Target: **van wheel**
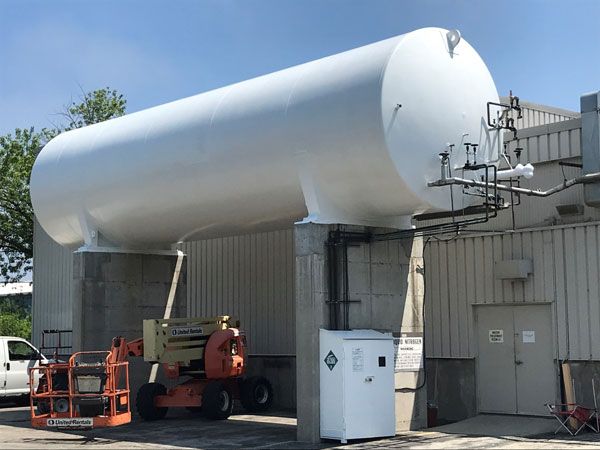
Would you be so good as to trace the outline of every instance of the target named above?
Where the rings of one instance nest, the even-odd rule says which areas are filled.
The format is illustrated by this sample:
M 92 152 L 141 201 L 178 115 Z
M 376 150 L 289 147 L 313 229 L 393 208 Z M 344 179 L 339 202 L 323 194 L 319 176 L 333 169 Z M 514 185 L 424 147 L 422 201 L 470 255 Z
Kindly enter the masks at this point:
M 271 383 L 266 378 L 259 376 L 254 376 L 243 380 L 240 387 L 240 399 L 243 406 L 248 412 L 265 412 L 271 407 L 273 400 L 273 391 Z
M 136 408 L 139 415 L 146 421 L 151 421 L 164 418 L 167 413 L 168 409 L 167 407 L 155 407 L 155 397 L 161 395 L 165 395 L 167 391 L 165 386 L 159 383 L 152 382 L 142 385 L 138 391 L 136 398 Z
M 231 415 L 233 408 L 233 398 L 231 390 L 223 382 L 217 381 L 211 381 L 205 387 L 202 394 L 202 410 L 205 417 L 214 420 L 221 420 L 226 419 Z

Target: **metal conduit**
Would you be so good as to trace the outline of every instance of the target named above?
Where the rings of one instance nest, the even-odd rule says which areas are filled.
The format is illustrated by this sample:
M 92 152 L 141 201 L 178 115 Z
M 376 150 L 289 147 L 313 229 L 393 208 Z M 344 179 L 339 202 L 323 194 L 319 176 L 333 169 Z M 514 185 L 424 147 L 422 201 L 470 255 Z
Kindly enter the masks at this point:
M 458 177 L 451 177 L 427 183 L 429 187 L 438 187 L 456 185 L 460 185 L 472 187 L 495 188 L 500 191 L 506 191 L 520 194 L 528 196 L 541 197 L 547 197 L 577 184 L 586 184 L 600 181 L 600 172 L 596 172 L 578 177 L 568 180 L 545 191 L 535 190 L 489 182 L 466 179 Z

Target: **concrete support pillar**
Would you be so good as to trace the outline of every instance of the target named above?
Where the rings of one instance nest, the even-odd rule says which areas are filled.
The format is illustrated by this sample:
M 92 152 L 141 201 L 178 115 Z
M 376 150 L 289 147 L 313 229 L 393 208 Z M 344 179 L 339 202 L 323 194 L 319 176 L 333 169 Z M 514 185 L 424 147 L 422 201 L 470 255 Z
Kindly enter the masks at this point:
M 326 256 L 324 244 L 328 237 L 329 225 L 306 223 L 296 225 L 294 230 L 296 274 L 296 359 L 297 393 L 297 439 L 302 442 L 316 443 L 320 441 L 319 425 L 320 421 L 319 400 L 319 329 L 327 327 L 327 306 L 325 302 L 327 298 L 327 282 L 325 262 Z
M 402 334 L 423 335 L 423 309 L 424 291 L 423 268 L 423 242 L 421 237 L 399 241 L 377 241 L 370 243 L 348 245 L 349 325 L 351 329 L 374 329 L 391 332 L 398 337 Z M 329 327 L 328 291 L 326 251 L 325 245 L 331 226 L 314 224 L 298 224 L 295 228 L 296 276 L 296 350 L 298 441 L 315 443 L 319 441 L 319 373 L 322 363 L 319 359 L 318 329 Z M 395 374 L 396 428 L 397 432 L 426 427 L 426 386 L 422 386 L 425 374 L 421 371 L 399 372 Z M 362 231 L 361 227 L 353 227 L 352 231 Z
M 178 258 L 176 254 L 156 254 L 101 252 L 75 252 L 73 259 L 73 351 L 106 350 L 110 348 L 112 337 L 123 336 L 129 340 L 142 337 L 142 319 L 163 318 L 170 292 L 175 289 L 174 293 L 171 317 L 186 317 L 186 267 L 185 258 L 182 262 L 178 279 L 174 281 L 174 274 Z M 130 358 L 130 379 L 133 399 L 140 385 L 147 382 L 151 366 L 140 358 Z
M 424 300 L 424 274 L 423 241 L 422 237 L 400 241 L 400 259 L 406 268 L 405 289 L 406 295 L 401 314 L 400 334 L 408 333 L 415 335 L 424 336 L 423 304 Z M 424 370 L 413 372 L 399 372 L 395 374 L 396 396 L 396 432 L 420 429 L 427 427 L 427 389 Z

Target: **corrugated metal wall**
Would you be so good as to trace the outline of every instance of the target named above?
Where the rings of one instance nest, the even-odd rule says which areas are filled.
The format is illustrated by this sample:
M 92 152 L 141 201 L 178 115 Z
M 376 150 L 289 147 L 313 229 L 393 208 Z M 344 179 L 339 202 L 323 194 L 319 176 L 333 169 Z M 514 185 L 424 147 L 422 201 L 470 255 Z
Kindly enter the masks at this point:
M 508 152 L 511 156 L 515 148 L 521 146 L 524 150 L 520 160 L 524 163 L 529 162 L 535 164 L 535 175 L 531 180 L 521 179 L 521 187 L 532 189 L 546 189 L 561 183 L 564 178 L 573 178 L 581 175 L 581 169 L 570 167 L 561 167 L 558 162 L 564 160 L 577 163 L 581 163 L 581 119 L 572 119 L 546 125 L 520 130 L 518 134 L 518 139 L 508 140 Z M 516 228 L 522 228 L 545 225 L 553 225 L 560 219 L 556 210 L 555 205 L 584 204 L 583 186 L 577 186 L 546 198 L 540 198 L 521 196 L 521 205 L 515 208 L 515 218 Z M 498 218 L 483 228 L 499 230 L 512 228 L 511 210 L 500 211 Z M 586 208 L 582 217 L 576 219 L 580 221 L 600 219 L 600 215 L 596 208 Z M 509 200 L 510 194 L 502 193 L 504 197 Z
M 295 337 L 294 262 L 293 229 L 214 239 L 183 244 L 182 249 L 188 256 L 188 315 L 197 316 L 229 314 L 240 318 L 243 327 L 248 333 L 248 343 L 252 354 L 295 354 Z
M 52 240 L 45 232 L 36 220 L 34 226 L 33 292 L 32 305 L 32 319 L 33 323 L 32 340 L 33 345 L 39 346 L 42 329 L 72 329 L 72 253 Z
M 520 129 L 564 121 L 580 117 L 580 113 L 572 111 L 547 106 L 521 100 L 520 105 L 522 109 L 522 118 L 516 121 L 516 127 Z M 506 97 L 501 97 L 501 103 L 508 103 L 509 99 Z
M 543 125 L 518 131 L 518 139 L 512 139 L 508 140 L 508 147 L 510 155 L 516 147 L 522 147 L 524 151 L 521 157 L 522 161 L 534 163 L 551 161 L 581 156 L 581 119 L 572 119 L 561 122 L 547 125 Z M 512 133 L 505 135 L 505 142 L 507 137 L 512 137 Z
M 506 133 L 505 138 L 508 145 L 508 152 L 511 156 L 516 147 L 525 148 L 520 160 L 524 163 L 531 162 L 535 164 L 535 175 L 531 180 L 521 179 L 521 187 L 533 189 L 546 189 L 561 183 L 565 177 L 572 178 L 581 175 L 581 169 L 570 167 L 563 167 L 558 164 L 559 161 L 581 162 L 581 119 L 570 119 L 559 122 L 518 131 L 519 139 L 511 140 L 512 133 Z M 583 186 L 575 186 L 550 197 L 540 198 L 521 196 L 521 205 L 515 207 L 515 225 L 517 229 L 538 226 L 553 225 L 576 221 L 580 222 L 600 219 L 600 210 L 584 206 Z M 480 230 L 501 230 L 513 228 L 512 211 L 508 209 L 499 212 L 498 217 L 485 224 L 475 226 Z M 571 217 L 560 217 L 556 209 L 556 205 L 573 205 L 575 204 L 583 206 L 583 215 Z M 419 222 L 419 227 L 448 221 L 448 218 L 440 220 Z M 511 194 L 501 193 L 508 202 Z M 448 190 L 448 198 L 450 202 L 449 188 L 442 188 Z M 455 195 L 455 204 L 460 204 Z
M 426 290 L 426 324 L 427 356 L 433 358 L 467 358 L 475 356 L 473 304 L 494 303 L 553 302 L 559 357 L 578 360 L 600 359 L 600 317 L 599 266 L 600 224 L 594 223 L 518 231 L 513 233 L 461 237 L 447 241 L 430 239 L 425 248 Z M 532 259 L 534 273 L 525 281 L 495 279 L 494 262 L 511 259 Z
M 195 316 L 229 314 L 240 318 L 242 325 L 248 332 L 248 340 L 252 354 L 295 354 L 294 270 L 293 230 L 286 230 L 184 243 L 181 248 L 187 255 L 188 314 Z M 39 346 L 41 330 L 53 328 L 72 329 L 72 253 L 53 241 L 36 222 L 34 239 L 33 342 Z

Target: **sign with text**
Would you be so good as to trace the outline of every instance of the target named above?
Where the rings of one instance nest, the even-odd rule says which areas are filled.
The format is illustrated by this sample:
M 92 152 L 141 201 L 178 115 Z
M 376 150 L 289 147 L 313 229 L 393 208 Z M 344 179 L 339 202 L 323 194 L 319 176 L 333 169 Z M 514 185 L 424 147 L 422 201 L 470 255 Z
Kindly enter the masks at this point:
M 198 326 L 189 326 L 187 327 L 181 326 L 177 327 L 171 327 L 171 337 L 197 337 L 203 335 L 203 329 Z
M 535 331 L 533 330 L 524 330 L 522 333 L 522 342 L 525 343 L 534 343 L 536 342 Z
M 501 329 L 492 329 L 494 330 L 489 330 L 489 342 L 492 343 L 496 344 L 500 344 L 504 342 L 503 334 L 503 330 Z
M 402 333 L 402 335 L 398 337 L 394 337 L 395 356 L 394 359 L 394 372 L 414 372 L 423 369 L 423 337 L 421 333 Z
M 45 424 L 49 427 L 53 427 L 62 428 L 62 427 L 69 428 L 88 428 L 93 427 L 93 418 L 48 418 Z
M 360 347 L 356 347 L 352 349 L 352 370 L 355 372 L 362 372 L 364 369 L 364 352 L 362 348 Z

